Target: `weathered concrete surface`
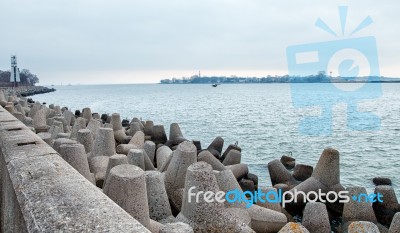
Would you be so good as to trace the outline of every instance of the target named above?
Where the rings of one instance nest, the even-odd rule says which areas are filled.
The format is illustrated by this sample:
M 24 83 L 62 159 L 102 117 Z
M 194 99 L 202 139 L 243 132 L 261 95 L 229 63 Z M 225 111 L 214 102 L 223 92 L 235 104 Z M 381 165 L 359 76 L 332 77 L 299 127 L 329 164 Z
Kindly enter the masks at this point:
M 0 107 L 0 163 L 2 176 L 0 182 L 2 199 L 1 206 L 1 231 L 10 232 L 150 232 L 81 175 L 58 155 L 56 151 L 50 147 L 21 123 Z

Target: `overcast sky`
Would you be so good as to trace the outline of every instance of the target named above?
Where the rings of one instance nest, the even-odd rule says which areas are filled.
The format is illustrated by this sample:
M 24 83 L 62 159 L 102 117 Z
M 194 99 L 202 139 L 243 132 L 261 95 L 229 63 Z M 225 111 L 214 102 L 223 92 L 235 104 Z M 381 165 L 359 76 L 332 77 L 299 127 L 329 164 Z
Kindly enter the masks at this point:
M 17 54 L 19 68 L 25 68 L 38 75 L 42 85 L 65 83 L 80 84 L 109 83 L 155 83 L 164 78 L 191 76 L 201 71 L 202 75 L 222 75 L 259 76 L 287 74 L 286 48 L 291 45 L 344 39 L 369 14 L 375 22 L 351 37 L 376 36 L 381 75 L 400 77 L 399 63 L 400 59 L 400 2 L 392 0 L 388 1 L 365 0 L 349 1 L 314 1 L 218 0 L 180 0 L 107 1 L 103 0 L 0 0 L 0 70 L 8 70 L 10 65 L 10 54 Z M 338 9 L 339 5 L 348 5 L 346 33 L 342 38 Z M 337 38 L 315 26 L 315 22 L 319 17 L 341 36 Z

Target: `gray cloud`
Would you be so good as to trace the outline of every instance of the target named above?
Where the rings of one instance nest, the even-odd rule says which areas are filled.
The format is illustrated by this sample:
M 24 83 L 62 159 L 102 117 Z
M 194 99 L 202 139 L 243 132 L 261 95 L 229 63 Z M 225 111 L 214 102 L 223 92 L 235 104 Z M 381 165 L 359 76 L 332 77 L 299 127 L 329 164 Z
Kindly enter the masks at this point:
M 72 83 L 121 82 L 127 83 L 140 82 L 157 82 L 162 71 L 167 75 L 180 74 L 184 71 L 206 70 L 210 75 L 213 70 L 225 71 L 233 75 L 237 71 L 249 71 L 249 75 L 253 75 L 255 70 L 260 74 L 287 73 L 285 50 L 289 45 L 337 39 L 314 26 L 315 20 L 320 16 L 336 31 L 340 31 L 337 7 L 347 1 L 333 1 L 329 3 L 315 0 L 303 2 L 293 0 L 289 1 L 224 0 L 220 1 L 205 0 L 201 1 L 154 0 L 144 1 L 80 1 L 76 0 L 64 1 L 41 0 L 37 1 L 19 0 L 1 0 L 0 5 L 0 27 L 2 31 L 0 42 L 0 70 L 9 69 L 9 55 L 17 53 L 20 67 L 27 68 L 38 75 L 44 84 L 58 83 L 65 79 Z M 400 4 L 395 1 L 381 3 L 371 0 L 349 1 L 348 28 L 353 27 L 369 14 L 373 18 L 374 24 L 360 32 L 358 36 L 373 35 L 377 38 L 382 74 L 400 76 L 400 72 L 396 69 L 400 56 L 400 48 L 398 40 L 399 16 L 396 11 Z M 110 80 L 108 75 L 119 77 Z M 101 77 L 96 81 L 95 76 Z

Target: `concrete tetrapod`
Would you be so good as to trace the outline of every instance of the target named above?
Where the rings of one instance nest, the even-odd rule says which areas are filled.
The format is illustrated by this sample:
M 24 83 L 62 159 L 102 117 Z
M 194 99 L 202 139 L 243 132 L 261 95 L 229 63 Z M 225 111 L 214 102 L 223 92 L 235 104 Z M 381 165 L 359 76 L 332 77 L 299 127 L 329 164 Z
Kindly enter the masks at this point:
M 282 212 L 282 208 L 279 202 L 270 202 L 267 200 L 264 201 L 266 202 L 260 201 L 259 200 L 256 204 L 262 207 L 273 210 L 278 212 Z M 278 191 L 276 188 L 272 187 L 261 187 L 260 190 L 264 193 L 268 194 L 268 198 L 271 200 L 277 199 L 274 193 L 278 193 Z
M 110 157 L 109 156 L 109 160 L 106 172 L 105 178 L 106 180 L 108 176 L 111 169 L 116 166 L 124 164 L 128 164 L 127 156 L 122 154 L 116 154 Z
M 140 124 L 137 122 L 131 122 L 129 128 L 128 132 L 126 133 L 130 136 L 133 136 L 136 132 L 141 131 Z
M 90 153 L 92 151 L 93 147 L 93 138 L 89 129 L 81 129 L 78 131 L 77 140 L 78 142 L 84 146 L 86 154 Z
M 143 150 L 137 149 L 131 149 L 128 154 L 127 157 L 128 163 L 133 165 L 137 166 L 143 170 L 145 170 L 145 160 Z
M 214 174 L 216 178 L 220 191 L 224 191 L 226 193 L 232 190 L 236 190 L 242 191 L 236 179 L 231 170 L 227 169 L 228 170 L 218 171 L 214 171 Z M 246 207 L 246 203 L 244 202 L 231 202 L 225 201 L 224 203 L 225 207 L 234 208 L 240 208 L 245 209 Z
M 41 132 L 45 132 L 48 130 L 49 126 L 47 126 L 46 117 L 46 109 L 44 108 L 40 108 L 42 109 L 38 110 L 32 119 L 33 119 L 33 124 L 35 129 L 37 133 Z
M 106 176 L 107 169 L 110 157 L 111 156 L 95 156 L 88 158 L 90 171 L 95 175 L 96 186 L 101 187 L 99 188 L 103 187 L 103 184 L 105 180 Z
M 111 123 L 114 133 L 114 139 L 120 143 L 125 143 L 129 141 L 130 139 L 130 137 L 125 134 L 125 131 L 123 127 L 122 126 L 121 118 L 119 113 L 113 113 L 111 117 Z
M 180 210 L 182 202 L 182 191 L 179 191 L 179 189 L 183 189 L 185 184 L 185 180 L 187 168 L 193 163 L 197 162 L 197 151 L 195 146 L 191 142 L 185 141 L 179 144 L 173 155 L 165 174 L 165 185 L 171 204 L 175 209 Z
M 119 165 L 111 169 L 106 181 L 105 182 L 103 191 L 106 195 L 116 203 L 147 228 L 150 229 L 150 221 L 148 204 L 146 186 L 145 178 L 143 170 L 136 166 L 127 164 L 122 164 L 124 165 Z
M 70 137 L 71 139 L 76 140 L 78 135 L 78 131 L 82 129 L 85 129 L 86 127 L 86 119 L 81 117 L 78 117 L 75 121 L 75 122 L 72 128 Z
M 225 159 L 230 150 L 234 149 L 240 152 L 241 152 L 241 148 L 238 145 L 234 144 L 230 144 L 228 147 L 221 156 L 220 159 L 222 162 Z
M 170 193 L 170 192 L 180 188 L 184 188 L 187 168 L 193 163 L 197 162 L 197 153 L 196 148 L 191 142 L 185 141 L 178 146 L 172 158 L 169 166 L 165 174 L 165 181 L 167 192 Z
M 382 195 L 381 200 L 382 198 L 382 202 L 378 201 L 374 202 L 372 205 L 374 211 L 378 222 L 388 226 L 390 225 L 394 216 L 397 212 L 400 212 L 400 207 L 394 190 L 392 186 L 386 185 L 380 185 L 375 188 L 375 194 L 378 195 L 378 194 Z
M 215 138 L 208 147 L 207 150 L 215 150 L 221 155 L 224 143 L 224 139 L 221 137 L 219 136 Z M 211 153 L 213 153 L 212 151 Z M 221 157 L 220 155 L 219 157 Z
M 101 128 L 101 124 L 98 120 L 92 119 L 88 122 L 87 129 L 89 129 L 93 138 L 94 141 L 96 137 L 97 137 L 99 129 Z
M 366 221 L 355 221 L 357 222 L 353 222 L 348 226 L 347 233 L 380 233 L 379 229 L 378 228 L 374 223 Z
M 247 176 L 248 172 L 249 172 L 247 164 L 234 164 L 236 165 L 232 165 L 226 166 L 226 169 L 230 169 L 234 175 L 237 180 L 240 180 L 246 176 Z
M 311 177 L 289 190 L 293 193 L 295 189 L 299 193 L 301 192 L 308 193 L 312 191 L 317 193 L 320 188 L 322 192 L 327 193 L 331 191 L 338 193 L 341 191 L 344 191 L 344 187 L 340 184 L 340 180 L 339 153 L 336 149 L 328 148 L 323 151 L 317 164 L 313 172 Z M 339 203 L 339 200 L 334 203 L 327 202 L 326 205 L 328 209 L 341 216 L 343 209 L 343 203 Z M 296 206 L 304 206 L 304 195 L 298 194 L 297 197 L 297 204 L 291 203 L 291 205 Z M 290 208 L 290 205 L 287 206 Z
M 279 231 L 287 222 L 287 218 L 285 214 L 256 205 L 252 205 L 251 207 L 246 210 L 250 213 L 251 221 L 251 227 L 255 232 L 260 233 L 273 233 Z
M 89 166 L 87 158 L 85 151 L 84 146 L 80 144 L 64 144 L 60 146 L 60 153 L 61 157 L 73 167 L 83 176 L 94 184 L 94 180 L 92 175 L 90 172 Z
M 396 233 L 400 232 L 400 212 L 399 212 L 394 215 L 396 216 L 394 216 L 389 229 L 388 233 Z
M 223 161 L 223 165 L 227 166 L 228 165 L 240 164 L 241 162 L 241 152 L 237 150 L 233 149 L 231 150 L 230 150 L 226 156 L 226 157 Z
M 280 161 L 281 160 L 276 159 L 268 163 L 268 169 L 270 176 L 270 177 L 272 184 L 273 185 L 277 184 L 282 183 L 289 185 L 289 186 L 297 184 L 296 180 L 295 180 L 291 174 Z
M 280 229 L 278 233 L 310 233 L 305 227 L 300 224 L 293 222 L 289 222 L 281 229 Z
M 58 138 L 54 141 L 53 145 L 53 149 L 60 153 L 60 146 L 64 144 L 76 144 L 77 142 L 77 141 L 66 138 Z
M 187 224 L 181 222 L 177 222 L 175 223 L 169 223 L 164 225 L 164 226 L 160 228 L 160 232 L 158 233 L 193 233 L 193 229 Z
M 154 125 L 153 121 L 148 120 L 148 122 L 147 120 L 144 126 L 144 132 L 146 136 L 148 136 L 152 137 L 153 135 L 153 129 Z
M 164 175 L 157 171 L 146 171 L 145 173 L 147 193 L 147 197 L 149 208 L 149 212 L 150 218 L 156 221 L 163 223 L 174 221 L 175 219 L 172 214 L 170 205 L 168 200 L 168 196 L 165 188 L 164 179 Z
M 377 223 L 377 220 L 373 210 L 372 205 L 368 202 L 362 201 L 358 203 L 358 199 L 354 200 L 353 198 L 350 198 L 349 202 L 344 203 L 342 220 L 342 229 L 344 232 L 348 229 L 349 225 L 353 222 L 359 221 L 363 221 Z M 345 190 L 348 191 L 348 196 L 353 197 L 353 196 L 363 198 L 360 194 L 364 195 L 368 193 L 364 187 L 349 187 Z
M 146 141 L 144 144 L 143 148 L 148 156 L 148 157 L 153 165 L 154 165 L 156 148 L 156 144 L 152 141 Z
M 142 149 L 143 149 L 145 141 L 145 134 L 141 131 L 137 131 L 139 132 L 136 132 L 134 136 L 131 139 L 128 144 L 135 145 L 137 148 Z
M 95 140 L 92 152 L 92 156 L 111 156 L 115 154 L 116 154 L 115 147 L 115 143 L 113 130 L 109 128 L 100 128 L 98 131 L 98 135 Z
M 327 210 L 325 204 L 321 203 L 314 202 L 311 202 L 307 203 L 303 213 L 303 216 L 302 225 L 307 228 L 310 232 L 311 233 L 330 233 L 331 229 Z
M 198 156 L 198 161 L 202 161 L 206 162 L 212 166 L 213 170 L 222 171 L 226 169 L 224 165 L 208 151 L 207 150 L 203 150 L 205 151 L 200 152 Z
M 160 146 L 156 151 L 156 162 L 157 168 L 160 172 L 161 171 L 160 169 L 163 165 L 168 159 L 168 157 L 172 156 L 172 151 L 169 147 L 165 146 Z
M 58 134 L 61 133 L 63 133 L 63 129 L 60 127 L 56 125 L 52 125 L 49 130 L 49 133 L 51 133 L 51 137 L 54 139 L 56 139 Z
M 187 168 L 186 180 L 185 185 L 181 212 L 177 215 L 177 220 L 188 224 L 193 228 L 194 232 L 253 232 L 249 226 L 240 224 L 232 214 L 225 211 L 224 204 L 220 202 L 206 202 L 203 198 L 199 198 L 198 202 L 191 196 L 189 201 L 189 189 L 194 193 L 201 192 L 208 192 L 208 191 L 216 193 L 219 191 L 218 185 L 211 166 L 204 162 L 198 162 L 191 165 Z M 218 215 L 218 218 L 214 217 Z
M 153 128 L 152 142 L 153 140 L 155 144 L 163 144 L 167 142 L 167 138 L 165 130 L 163 125 L 154 125 Z
M 84 108 L 82 114 L 82 116 L 85 120 L 86 118 L 86 125 L 92 118 L 92 114 L 91 109 L 87 107 L 88 108 Z
M 169 140 L 165 143 L 165 145 L 171 147 L 175 145 L 177 145 L 188 139 L 186 139 L 184 138 L 180 128 L 178 124 L 176 123 L 172 123 L 170 126 Z

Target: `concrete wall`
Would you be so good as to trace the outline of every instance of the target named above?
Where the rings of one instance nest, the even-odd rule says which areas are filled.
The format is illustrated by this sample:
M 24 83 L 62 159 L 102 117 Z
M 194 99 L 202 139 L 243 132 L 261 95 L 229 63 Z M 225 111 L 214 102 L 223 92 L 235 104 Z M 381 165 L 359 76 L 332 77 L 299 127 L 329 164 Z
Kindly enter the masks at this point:
M 122 209 L 82 176 L 59 156 L 57 152 L 50 147 L 35 134 L 0 106 L 0 189 L 1 193 L 0 206 L 0 232 L 149 232 L 146 228 Z

